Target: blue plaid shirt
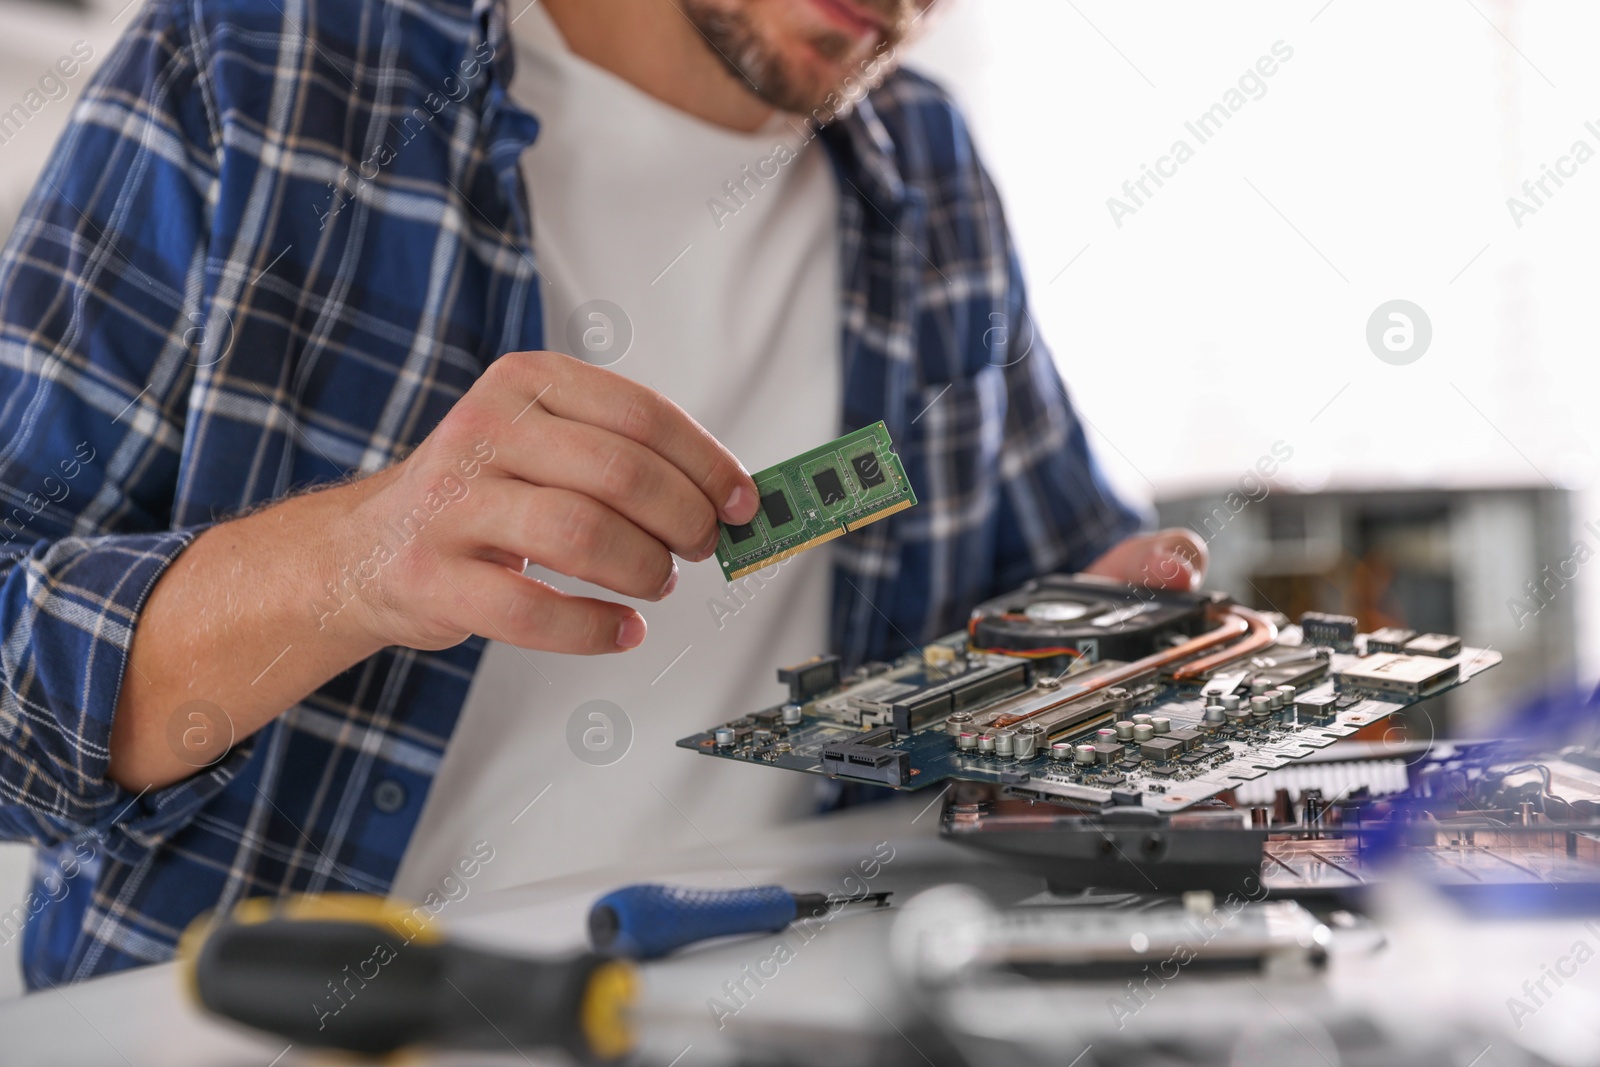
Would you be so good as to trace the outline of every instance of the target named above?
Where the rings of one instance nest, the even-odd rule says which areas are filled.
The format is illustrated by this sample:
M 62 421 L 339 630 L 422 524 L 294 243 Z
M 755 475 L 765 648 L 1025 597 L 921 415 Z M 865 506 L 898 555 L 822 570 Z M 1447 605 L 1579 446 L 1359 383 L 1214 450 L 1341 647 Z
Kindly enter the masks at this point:
M 344 673 L 191 779 L 135 796 L 106 778 L 110 729 L 135 624 L 153 583 L 201 530 L 255 504 L 393 463 L 414 448 L 500 353 L 543 348 L 543 327 L 519 155 L 535 139 L 538 122 L 509 103 L 506 15 L 493 0 L 149 1 L 87 89 L 0 260 L 0 836 L 38 846 L 34 893 L 0 921 L 9 937 L 25 917 L 25 979 L 34 988 L 170 958 L 181 929 L 205 908 L 294 891 L 387 891 L 416 822 L 484 645 L 476 639 L 440 653 L 391 648 Z M 1045 571 L 1081 567 L 1138 526 L 1099 477 L 1050 356 L 1031 329 L 1019 268 L 996 193 L 950 100 L 926 79 L 901 71 L 821 133 L 841 187 L 843 430 L 885 419 L 922 503 L 836 544 L 831 634 L 847 661 L 880 658 L 959 625 L 974 602 Z

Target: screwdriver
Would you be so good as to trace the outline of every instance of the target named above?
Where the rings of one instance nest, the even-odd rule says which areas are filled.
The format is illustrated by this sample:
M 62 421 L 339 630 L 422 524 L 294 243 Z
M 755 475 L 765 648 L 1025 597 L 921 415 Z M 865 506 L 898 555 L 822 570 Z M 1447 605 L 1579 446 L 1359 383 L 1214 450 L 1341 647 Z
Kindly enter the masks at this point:
M 637 976 L 631 963 L 591 952 L 554 960 L 516 957 L 449 942 L 427 923 L 423 911 L 357 893 L 287 898 L 252 898 L 221 918 L 205 916 L 189 926 L 180 943 L 179 954 L 189 992 L 207 1011 L 301 1044 L 375 1055 L 413 1046 L 463 1050 L 559 1048 L 583 1063 L 612 1062 L 631 1052 L 635 1043 L 627 1016 L 637 994 Z
M 887 906 L 890 891 L 836 897 L 820 893 L 795 893 L 776 885 L 728 890 L 697 889 L 640 883 L 617 889 L 598 899 L 588 915 L 591 944 L 599 951 L 636 959 L 655 959 L 692 943 L 716 937 L 782 930 L 798 919 L 818 916 L 832 908 L 859 903 Z

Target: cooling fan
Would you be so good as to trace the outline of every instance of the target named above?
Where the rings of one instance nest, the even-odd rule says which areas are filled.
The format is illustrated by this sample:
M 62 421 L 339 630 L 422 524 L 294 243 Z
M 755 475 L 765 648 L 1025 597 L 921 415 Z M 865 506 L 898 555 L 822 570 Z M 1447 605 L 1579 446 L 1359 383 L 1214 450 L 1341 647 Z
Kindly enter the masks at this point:
M 1220 600 L 1218 596 L 1138 589 L 1120 583 L 1100 582 L 1089 576 L 1050 575 L 974 608 L 967 629 L 972 649 L 1037 659 L 1063 655 L 1094 663 L 1103 659 L 1136 660 L 1168 646 L 1175 636 L 1191 637 L 1205 627 L 1205 607 Z

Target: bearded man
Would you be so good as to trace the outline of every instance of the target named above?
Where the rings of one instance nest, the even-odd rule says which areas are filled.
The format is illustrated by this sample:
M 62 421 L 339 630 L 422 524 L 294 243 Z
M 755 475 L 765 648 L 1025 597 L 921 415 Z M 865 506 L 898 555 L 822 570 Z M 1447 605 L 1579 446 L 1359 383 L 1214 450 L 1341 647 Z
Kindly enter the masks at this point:
M 0 261 L 0 833 L 37 845 L 36 910 L 24 935 L 25 979 L 35 988 L 169 958 L 181 929 L 200 912 L 256 895 L 357 890 L 431 901 L 748 834 L 807 809 L 798 776 L 762 775 L 674 752 L 674 738 L 775 701 L 772 667 L 829 647 L 849 664 L 888 657 L 960 625 L 974 603 L 1048 571 L 1089 570 L 1122 581 L 1187 588 L 1200 579 L 1205 550 L 1192 534 L 1137 534 L 1138 519 L 1103 483 L 1050 355 L 1036 336 L 1003 210 L 960 116 L 939 87 L 897 65 L 927 0 L 148 0 L 85 93 Z M 748 473 L 880 419 L 892 434 L 921 505 L 730 587 L 708 559 L 722 524 L 748 523 L 759 504 Z

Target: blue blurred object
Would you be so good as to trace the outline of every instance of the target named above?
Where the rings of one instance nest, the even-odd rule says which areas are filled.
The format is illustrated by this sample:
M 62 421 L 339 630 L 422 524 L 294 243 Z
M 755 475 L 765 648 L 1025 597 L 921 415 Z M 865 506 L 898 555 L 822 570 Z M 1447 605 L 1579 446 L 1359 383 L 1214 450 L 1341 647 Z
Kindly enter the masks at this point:
M 782 930 L 798 919 L 825 915 L 842 906 L 864 902 L 885 906 L 889 891 L 837 898 L 818 893 L 795 894 L 777 885 L 729 890 L 707 890 L 640 883 L 612 891 L 595 902 L 589 916 L 590 937 L 595 949 L 637 959 L 654 959 L 696 942 L 718 937 Z
M 1512 714 L 1499 731 L 1508 744 L 1521 743 L 1542 747 L 1600 741 L 1600 688 L 1591 691 L 1575 688 L 1566 688 L 1539 695 Z
M 1447 743 L 1411 766 L 1408 791 L 1358 806 L 1345 821 L 1340 833 L 1357 841 L 1362 867 L 1418 876 L 1477 913 L 1503 915 L 1596 913 L 1600 902 L 1600 790 L 1583 788 L 1600 770 L 1600 692 L 1563 688 L 1538 695 L 1507 717 L 1496 740 Z M 1488 860 L 1488 866 L 1473 865 L 1479 856 Z M 1551 767 L 1562 773 L 1559 788 Z

